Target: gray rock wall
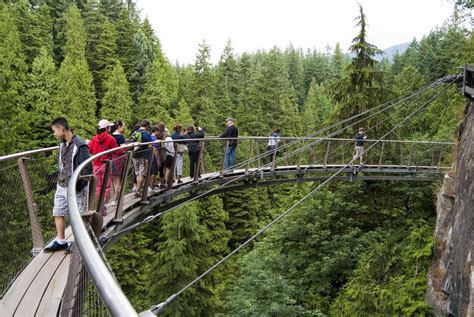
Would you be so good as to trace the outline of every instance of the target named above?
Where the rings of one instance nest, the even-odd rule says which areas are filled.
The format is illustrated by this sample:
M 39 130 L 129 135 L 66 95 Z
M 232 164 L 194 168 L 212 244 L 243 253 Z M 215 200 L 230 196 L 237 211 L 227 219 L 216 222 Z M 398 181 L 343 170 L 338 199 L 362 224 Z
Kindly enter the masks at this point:
M 437 201 L 437 223 L 435 231 L 435 245 L 434 252 L 435 262 L 429 270 L 428 288 L 426 298 L 429 305 L 434 308 L 436 315 L 441 316 L 474 316 L 474 184 L 474 110 L 472 101 L 466 105 L 464 120 L 460 128 L 455 169 L 451 174 L 446 176 Z

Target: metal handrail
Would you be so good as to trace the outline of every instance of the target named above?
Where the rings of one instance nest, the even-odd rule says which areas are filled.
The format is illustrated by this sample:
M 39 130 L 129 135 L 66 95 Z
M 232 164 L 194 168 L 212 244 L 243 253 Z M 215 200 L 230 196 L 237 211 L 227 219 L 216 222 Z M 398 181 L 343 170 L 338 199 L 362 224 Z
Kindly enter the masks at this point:
M 265 140 L 269 137 L 244 137 L 235 138 L 226 138 L 212 137 L 193 139 L 163 140 L 141 143 L 136 142 L 127 144 L 117 148 L 110 149 L 90 157 L 75 170 L 68 185 L 68 195 L 70 216 L 72 228 L 81 254 L 97 289 L 109 310 L 115 316 L 139 316 L 123 292 L 110 271 L 104 263 L 89 235 L 78 208 L 75 189 L 81 170 L 88 164 L 92 163 L 93 160 L 106 154 L 114 152 L 118 149 L 132 149 L 138 145 L 149 145 L 168 142 L 172 142 L 223 141 L 235 139 L 246 140 Z M 353 141 L 353 139 L 323 138 L 316 138 L 306 137 L 302 138 L 284 137 L 283 140 L 312 140 L 343 141 Z M 450 142 L 405 141 L 393 140 L 394 143 L 448 144 L 455 144 Z M 364 140 L 370 142 L 373 140 Z M 393 142 L 389 140 L 385 142 Z

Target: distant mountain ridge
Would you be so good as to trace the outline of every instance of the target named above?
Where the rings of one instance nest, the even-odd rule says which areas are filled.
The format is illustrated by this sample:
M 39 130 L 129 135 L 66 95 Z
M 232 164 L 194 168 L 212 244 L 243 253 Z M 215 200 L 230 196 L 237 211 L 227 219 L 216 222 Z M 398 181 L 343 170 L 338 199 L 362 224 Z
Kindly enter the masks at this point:
M 403 54 L 410 44 L 410 42 L 406 42 L 406 43 L 399 44 L 394 46 L 392 46 L 383 50 L 383 54 L 379 54 L 375 55 L 375 60 L 380 61 L 384 58 L 386 58 L 390 60 L 388 61 L 393 61 L 393 56 L 396 54 L 397 50 L 400 55 Z M 346 55 L 350 58 L 353 58 L 356 54 L 350 53 Z
M 388 60 L 393 61 L 393 56 L 396 54 L 397 50 L 399 54 L 403 54 L 410 44 L 410 42 L 406 42 L 408 43 L 397 44 L 399 45 L 392 46 L 383 50 L 384 54 L 379 54 L 374 57 L 379 61 L 383 59 L 384 57 L 390 59 Z

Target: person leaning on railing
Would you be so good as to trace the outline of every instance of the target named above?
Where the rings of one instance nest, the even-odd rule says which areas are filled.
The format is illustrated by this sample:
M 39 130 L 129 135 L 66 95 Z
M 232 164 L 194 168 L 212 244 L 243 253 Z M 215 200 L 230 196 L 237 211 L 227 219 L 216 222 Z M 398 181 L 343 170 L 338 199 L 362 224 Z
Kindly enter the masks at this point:
M 60 142 L 58 153 L 58 170 L 57 187 L 54 199 L 53 215 L 54 217 L 57 236 L 49 245 L 44 248 L 44 252 L 54 252 L 58 250 L 63 250 L 68 248 L 71 244 L 65 238 L 65 217 L 69 212 L 67 194 L 68 183 L 74 170 L 83 162 L 89 158 L 89 153 L 87 144 L 79 137 L 74 134 L 70 128 L 68 122 L 64 117 L 54 119 L 51 126 L 54 135 Z M 76 184 L 76 194 L 79 211 L 84 211 L 87 206 L 87 201 L 86 188 L 88 181 L 85 179 L 80 179 Z M 93 167 L 89 164 L 81 170 L 81 175 L 90 175 Z

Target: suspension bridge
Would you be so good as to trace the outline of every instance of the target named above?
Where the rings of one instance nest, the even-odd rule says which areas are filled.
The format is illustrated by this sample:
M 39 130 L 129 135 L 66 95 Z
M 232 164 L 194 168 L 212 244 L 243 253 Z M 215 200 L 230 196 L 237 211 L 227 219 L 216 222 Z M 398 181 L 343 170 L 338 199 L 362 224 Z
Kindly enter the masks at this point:
M 68 192 L 71 225 L 66 232 L 66 239 L 75 241 L 74 247 L 66 252 L 45 253 L 41 251 L 55 233 L 52 227 L 51 210 L 57 175 L 57 146 L 0 157 L 0 186 L 2 227 L 0 241 L 11 243 L 16 248 L 3 250 L 0 286 L 0 311 L 3 316 L 80 316 L 84 315 L 99 316 L 155 316 L 187 289 L 245 246 L 330 181 L 400 181 L 431 182 L 441 179 L 450 170 L 455 151 L 455 143 L 442 141 L 389 140 L 388 136 L 424 109 L 453 83 L 467 76 L 457 75 L 439 80 L 408 96 L 379 106 L 324 128 L 309 136 L 281 139 L 275 152 L 268 153 L 266 149 L 268 137 L 239 137 L 237 163 L 232 172 L 225 172 L 223 161 L 230 139 L 212 138 L 199 139 L 198 173 L 179 184 L 170 179 L 166 188 L 149 193 L 146 187 L 138 198 L 132 190 L 133 171 L 131 167 L 133 143 L 122 147 L 123 155 L 106 163 L 102 190 L 97 200 L 95 194 L 96 178 L 92 175 L 83 176 L 89 180 L 89 199 L 87 211 L 79 213 L 74 189 Z M 125 296 L 106 261 L 106 251 L 125 234 L 191 201 L 220 193 L 254 187 L 301 182 L 312 182 L 318 185 L 307 195 L 258 232 L 251 238 L 179 292 L 149 310 L 138 314 Z M 358 164 L 354 154 L 354 139 L 336 138 L 344 131 L 350 131 L 368 119 L 419 97 L 417 106 L 402 120 L 381 136 L 365 141 L 364 164 Z M 118 197 L 115 203 L 105 201 L 105 188 L 116 160 L 124 162 L 120 189 L 114 195 Z M 94 159 L 116 151 L 113 149 L 93 156 L 77 168 L 67 188 L 74 188 L 82 169 Z M 421 94 L 428 92 L 432 95 L 422 100 Z M 197 142 L 194 138 L 183 142 Z M 150 177 L 149 165 L 146 179 Z

